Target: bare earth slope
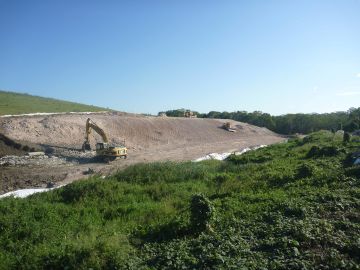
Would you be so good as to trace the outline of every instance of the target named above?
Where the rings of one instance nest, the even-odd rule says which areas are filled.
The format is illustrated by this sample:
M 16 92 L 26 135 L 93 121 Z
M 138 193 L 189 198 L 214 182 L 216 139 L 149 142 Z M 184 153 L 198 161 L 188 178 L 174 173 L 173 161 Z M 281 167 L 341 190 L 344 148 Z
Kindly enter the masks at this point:
M 221 128 L 225 120 L 213 119 L 202 119 L 155 117 L 148 117 L 136 115 L 109 113 L 87 115 L 81 114 L 74 114 L 39 116 L 28 116 L 4 118 L 0 118 L 0 132 L 9 137 L 18 140 L 42 145 L 46 147 L 56 147 L 70 149 L 80 149 L 84 139 L 85 123 L 88 116 L 105 131 L 111 142 L 117 144 L 125 140 L 129 155 L 127 160 L 118 160 L 109 165 L 95 163 L 68 165 L 63 168 L 58 167 L 42 172 L 45 168 L 32 168 L 31 173 L 37 175 L 47 175 L 40 182 L 33 179 L 27 181 L 41 187 L 49 179 L 56 182 L 66 182 L 82 177 L 82 172 L 89 167 L 102 174 L 106 174 L 124 166 L 139 162 L 171 160 L 187 160 L 194 159 L 212 152 L 226 152 L 237 151 L 246 147 L 263 144 L 270 144 L 282 141 L 284 138 L 264 128 L 257 127 L 247 124 L 233 121 L 232 123 L 237 129 L 236 133 L 229 132 Z M 15 187 L 22 187 L 22 181 L 21 177 L 25 177 L 30 168 L 16 168 L 16 175 L 11 171 L 15 168 L 0 168 L 3 172 L 0 176 L 3 182 L 14 181 L 21 184 Z M 92 144 L 101 140 L 99 135 L 92 133 Z M 8 191 L 13 185 L 5 185 Z
M 115 114 L 94 114 L 92 115 L 58 115 L 4 118 L 0 120 L 0 128 L 6 136 L 24 141 L 54 146 L 62 146 L 76 148 L 80 148 L 84 140 L 84 132 L 86 119 L 89 117 L 101 127 L 102 127 L 110 139 L 114 143 L 119 143 L 125 138 L 127 146 L 131 149 L 142 149 L 155 148 L 167 146 L 171 148 L 175 146 L 182 146 L 186 147 L 203 145 L 204 144 L 217 144 L 221 142 L 228 143 L 238 142 L 247 143 L 260 143 L 265 144 L 277 141 L 280 137 L 267 129 L 233 121 L 239 131 L 235 133 L 228 132 L 220 128 L 224 121 L 217 119 L 202 119 L 155 117 L 133 116 L 119 116 Z M 94 142 L 100 140 L 100 137 L 94 134 Z

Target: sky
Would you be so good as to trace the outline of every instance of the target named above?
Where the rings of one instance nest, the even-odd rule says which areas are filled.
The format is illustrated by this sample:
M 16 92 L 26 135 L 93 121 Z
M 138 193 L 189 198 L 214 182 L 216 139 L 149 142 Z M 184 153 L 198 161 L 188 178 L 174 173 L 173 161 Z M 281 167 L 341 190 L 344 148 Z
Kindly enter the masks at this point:
M 136 113 L 153 113 L 170 109 L 187 108 L 201 112 L 218 111 L 256 110 L 273 114 L 345 111 L 351 107 L 360 107 L 360 0 L 226 0 L 222 1 L 208 0 L 131 0 L 127 1 L 65 0 L 42 1 L 34 0 L 0 0 L 0 89 L 56 98 Z

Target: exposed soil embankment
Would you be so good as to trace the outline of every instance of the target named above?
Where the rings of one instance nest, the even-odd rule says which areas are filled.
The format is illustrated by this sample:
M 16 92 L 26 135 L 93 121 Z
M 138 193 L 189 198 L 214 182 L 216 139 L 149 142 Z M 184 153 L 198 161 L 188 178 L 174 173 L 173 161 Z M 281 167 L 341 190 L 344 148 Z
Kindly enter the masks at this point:
M 37 146 L 22 143 L 9 138 L 3 134 L 0 133 L 0 157 L 6 156 L 9 155 L 13 155 L 20 156 L 25 154 L 30 151 L 35 151 L 37 150 Z
M 128 147 L 137 149 L 150 148 L 155 148 L 166 145 L 185 145 L 215 143 L 222 141 L 231 141 L 241 139 L 249 139 L 253 137 L 267 137 L 280 138 L 275 134 L 267 129 L 233 121 L 233 125 L 239 130 L 235 133 L 230 133 L 220 128 L 224 121 L 216 119 L 195 119 L 181 118 L 151 117 L 121 116 L 109 114 L 96 114 L 92 115 L 62 115 L 40 116 L 0 119 L 0 126 L 5 135 L 18 140 L 27 141 L 39 144 L 65 147 L 76 148 L 80 148 L 84 140 L 86 119 L 89 117 L 101 127 L 105 130 L 112 143 L 121 143 L 124 138 Z M 93 143 L 102 139 L 94 132 L 92 139 Z
M 69 165 L 49 170 L 44 165 L 31 168 L 32 174 L 38 177 L 42 175 L 47 178 L 57 181 L 71 181 L 83 176 L 81 172 L 89 168 L 100 174 L 106 174 L 128 165 L 140 162 L 145 162 L 171 160 L 191 160 L 213 152 L 220 153 L 225 152 L 238 151 L 246 147 L 265 144 L 266 145 L 282 141 L 284 138 L 266 129 L 239 122 L 232 121 L 232 126 L 236 128 L 236 132 L 229 132 L 221 128 L 226 120 L 212 119 L 200 119 L 157 117 L 148 117 L 136 115 L 120 115 L 112 113 L 86 115 L 80 114 L 37 116 L 14 117 L 0 118 L 0 129 L 5 136 L 14 140 L 30 142 L 35 145 L 39 145 L 53 155 L 67 158 Z M 85 124 L 88 116 L 105 131 L 110 141 L 115 144 L 120 144 L 125 140 L 129 155 L 127 160 L 118 160 L 108 165 L 94 163 L 78 154 L 78 160 L 76 149 L 80 149 L 84 140 L 85 132 Z M 3 168 L 0 174 L 3 184 L 16 177 L 18 187 L 22 177 L 30 178 L 26 175 L 27 168 Z M 93 132 L 90 139 L 92 145 L 101 140 L 100 136 Z M 27 179 L 32 183 L 36 182 L 43 184 L 44 178 L 39 179 Z M 60 180 L 59 175 L 63 175 L 64 179 Z M 12 188 L 7 185 L 7 191 Z

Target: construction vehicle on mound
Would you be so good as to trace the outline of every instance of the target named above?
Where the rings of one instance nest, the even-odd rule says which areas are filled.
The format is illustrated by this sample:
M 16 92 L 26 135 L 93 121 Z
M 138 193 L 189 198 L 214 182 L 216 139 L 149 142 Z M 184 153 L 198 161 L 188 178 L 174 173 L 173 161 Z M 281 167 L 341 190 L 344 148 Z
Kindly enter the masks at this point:
M 119 157 L 122 158 L 126 159 L 127 157 L 127 149 L 125 146 L 125 144 L 116 146 L 109 143 L 107 136 L 102 128 L 101 128 L 94 122 L 89 118 L 88 118 L 86 122 L 86 131 L 85 140 L 82 146 L 82 151 L 92 150 L 91 147 L 89 138 L 91 134 L 92 129 L 102 137 L 103 142 L 100 142 L 96 143 L 96 155 L 100 158 L 107 162 L 112 161 Z
M 184 113 L 184 117 L 189 118 L 197 118 L 197 115 L 193 112 L 190 110 L 185 110 Z
M 236 132 L 236 129 L 232 127 L 231 122 L 225 122 L 222 127 L 224 129 L 230 132 Z

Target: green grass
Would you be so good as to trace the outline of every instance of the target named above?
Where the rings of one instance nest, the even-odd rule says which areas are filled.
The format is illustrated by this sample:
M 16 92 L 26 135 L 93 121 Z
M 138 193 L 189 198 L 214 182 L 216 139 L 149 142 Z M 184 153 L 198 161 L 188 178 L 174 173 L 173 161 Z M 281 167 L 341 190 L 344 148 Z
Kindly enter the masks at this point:
M 225 162 L 217 161 L 140 164 L 129 167 L 105 179 L 97 177 L 84 181 L 79 181 L 57 190 L 32 196 L 26 199 L 7 198 L 0 201 L 0 269 L 232 269 L 360 269 L 360 166 L 351 165 L 350 154 L 360 148 L 360 142 L 354 141 L 344 145 L 340 137 L 335 137 L 331 132 L 319 132 L 301 140 L 295 140 L 261 149 L 238 156 L 232 156 Z M 193 195 L 200 193 L 206 195 L 214 211 L 209 228 L 199 233 L 194 231 L 191 222 L 190 202 Z M 315 145 L 318 150 L 310 152 Z
M 110 110 L 104 108 L 88 105 L 65 101 L 48 98 L 39 97 L 26 94 L 16 93 L 12 92 L 0 91 L 0 115 L 15 114 L 20 114 L 42 112 L 88 112 L 103 111 Z

